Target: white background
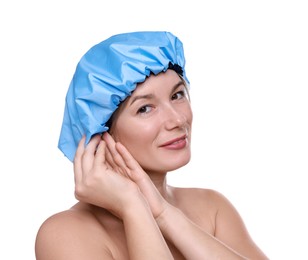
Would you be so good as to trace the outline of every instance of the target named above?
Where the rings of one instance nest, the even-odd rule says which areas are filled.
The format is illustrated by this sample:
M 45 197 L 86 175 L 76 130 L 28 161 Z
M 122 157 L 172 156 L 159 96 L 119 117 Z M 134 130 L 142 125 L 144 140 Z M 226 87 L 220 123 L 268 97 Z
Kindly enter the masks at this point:
M 308 217 L 307 209 L 308 191 L 307 187 L 308 159 L 308 8 L 304 1 L 273 1 L 269 0 L 249 1 L 195 1 L 115 1 L 81 0 L 27 1 L 1 1 L 0 12 L 1 38 L 0 42 L 1 134 L 0 236 L 1 240 L 0 259 L 34 259 L 34 244 L 36 233 L 41 223 L 52 214 L 68 208 L 75 202 L 72 165 L 57 148 L 57 144 L 63 113 L 65 95 L 76 65 L 83 54 L 93 45 L 116 33 L 141 30 L 170 30 L 183 41 L 187 60 L 187 74 L 191 84 L 192 105 L 194 110 L 193 157 L 191 163 L 179 171 L 170 173 L 170 183 L 181 186 L 195 186 L 215 189 L 225 194 L 238 209 L 255 241 L 271 259 L 308 259 L 307 247 Z

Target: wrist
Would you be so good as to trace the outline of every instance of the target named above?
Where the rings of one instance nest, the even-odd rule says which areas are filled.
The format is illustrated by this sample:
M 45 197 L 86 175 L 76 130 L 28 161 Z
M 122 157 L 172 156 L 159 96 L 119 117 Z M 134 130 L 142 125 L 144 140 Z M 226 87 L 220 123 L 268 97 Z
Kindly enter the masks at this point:
M 181 211 L 177 208 L 173 206 L 170 204 L 168 204 L 162 213 L 157 217 L 156 218 L 156 222 L 160 229 L 163 233 L 167 233 L 167 231 L 174 223 L 181 213 Z
M 121 216 L 123 220 L 129 218 L 130 218 L 137 216 L 138 218 L 138 214 L 141 214 L 141 212 L 151 213 L 150 208 L 148 204 L 143 195 L 139 192 L 133 197 L 127 200 L 125 204 L 123 206 Z

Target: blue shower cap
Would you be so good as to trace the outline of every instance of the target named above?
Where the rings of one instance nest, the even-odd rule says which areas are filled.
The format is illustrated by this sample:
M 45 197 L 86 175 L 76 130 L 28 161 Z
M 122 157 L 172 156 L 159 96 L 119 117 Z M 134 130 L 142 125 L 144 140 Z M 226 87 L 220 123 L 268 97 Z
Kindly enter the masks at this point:
M 129 96 L 139 83 L 143 82 L 150 73 L 157 74 L 168 69 L 170 65 L 179 66 L 183 71 L 183 77 L 189 83 L 185 73 L 185 60 L 182 42 L 175 36 L 169 32 L 156 32 L 134 32 L 115 35 L 101 42 L 94 46 L 82 57 L 77 66 L 66 96 L 65 109 L 58 147 L 70 161 L 73 161 L 78 144 L 84 134 L 85 135 L 87 144 L 93 135 L 104 132 L 108 130 L 106 124 L 120 103 Z

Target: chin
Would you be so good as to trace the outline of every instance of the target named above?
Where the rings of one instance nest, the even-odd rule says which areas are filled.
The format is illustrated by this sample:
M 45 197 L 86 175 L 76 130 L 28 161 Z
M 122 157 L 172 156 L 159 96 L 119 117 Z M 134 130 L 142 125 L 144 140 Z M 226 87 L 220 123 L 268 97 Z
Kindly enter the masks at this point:
M 184 159 L 183 157 L 180 161 L 179 159 L 181 158 L 174 158 L 174 157 L 169 159 L 165 157 L 163 161 L 156 161 L 155 163 L 151 163 L 151 165 L 147 164 L 148 165 L 141 165 L 145 172 L 160 172 L 165 173 L 169 172 L 174 171 L 188 164 L 190 160 L 190 157 Z
M 147 171 L 152 172 L 166 172 L 173 171 L 182 167 L 186 165 L 190 162 L 191 157 L 191 153 L 190 150 L 187 150 L 181 153 L 172 153 L 157 154 L 150 156 L 152 160 L 147 159 L 150 157 L 144 157 L 140 160 L 137 160 L 143 169 L 147 172 Z
M 190 162 L 190 155 L 189 157 L 183 158 L 173 158 L 169 160 L 166 158 L 164 162 L 164 165 L 166 169 L 166 172 L 173 171 L 178 169 L 186 165 Z

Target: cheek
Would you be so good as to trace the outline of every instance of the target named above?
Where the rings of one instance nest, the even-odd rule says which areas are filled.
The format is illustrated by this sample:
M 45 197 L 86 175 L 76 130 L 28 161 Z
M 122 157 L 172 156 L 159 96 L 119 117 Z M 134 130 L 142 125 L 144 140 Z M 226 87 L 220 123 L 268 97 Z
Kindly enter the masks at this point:
M 190 104 L 187 104 L 187 108 L 186 106 L 183 110 L 183 114 L 185 115 L 187 122 L 191 125 L 193 118 L 193 114 L 192 109 Z
M 140 153 L 144 154 L 146 150 L 150 149 L 155 139 L 155 134 L 156 130 L 155 129 L 155 125 L 151 124 L 137 124 L 133 122 L 129 123 L 131 124 L 126 124 L 127 127 L 122 127 L 122 129 L 118 129 L 117 132 L 118 134 L 115 135 L 115 139 L 123 144 L 131 153 L 138 161 L 137 157 L 140 157 Z

